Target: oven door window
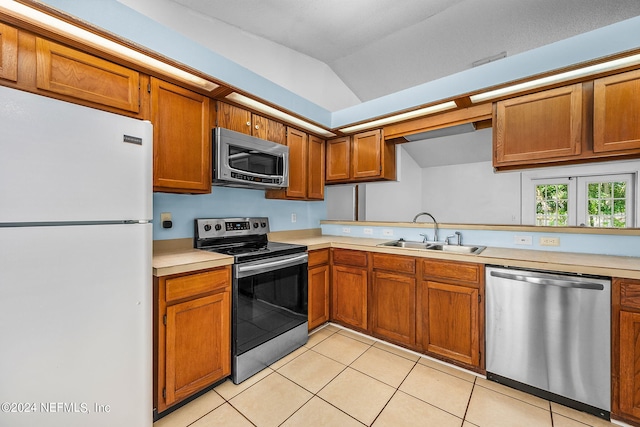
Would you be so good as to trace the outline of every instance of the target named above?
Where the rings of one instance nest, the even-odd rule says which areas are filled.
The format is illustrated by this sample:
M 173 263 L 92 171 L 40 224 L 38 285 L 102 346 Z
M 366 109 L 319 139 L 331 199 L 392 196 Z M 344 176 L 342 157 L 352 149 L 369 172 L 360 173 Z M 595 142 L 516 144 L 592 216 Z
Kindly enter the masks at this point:
M 236 312 L 236 321 L 234 333 L 235 354 L 239 355 L 307 321 L 307 263 L 280 269 L 238 279 L 234 304 Z
M 228 162 L 230 168 L 245 172 L 264 175 L 272 175 L 279 176 L 283 174 L 283 161 L 282 156 L 259 152 L 253 149 L 246 148 L 232 145 L 228 145 Z

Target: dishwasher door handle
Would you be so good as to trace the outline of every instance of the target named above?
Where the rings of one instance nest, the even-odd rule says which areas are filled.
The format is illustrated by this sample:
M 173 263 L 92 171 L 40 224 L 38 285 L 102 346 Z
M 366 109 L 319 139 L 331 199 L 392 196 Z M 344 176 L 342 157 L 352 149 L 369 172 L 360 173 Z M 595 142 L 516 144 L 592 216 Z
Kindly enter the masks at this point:
M 520 274 L 506 273 L 498 271 L 491 271 L 491 276 L 501 278 L 525 282 L 540 285 L 547 285 L 573 289 L 602 290 L 604 290 L 604 285 L 597 283 L 575 281 L 542 277 L 531 276 Z

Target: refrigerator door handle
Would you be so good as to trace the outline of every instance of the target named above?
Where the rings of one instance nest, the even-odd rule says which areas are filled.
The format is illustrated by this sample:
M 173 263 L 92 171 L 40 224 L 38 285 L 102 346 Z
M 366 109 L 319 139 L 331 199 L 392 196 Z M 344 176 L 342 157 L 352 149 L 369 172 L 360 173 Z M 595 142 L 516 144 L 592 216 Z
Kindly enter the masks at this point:
M 604 290 L 604 286 L 601 284 L 595 283 L 574 281 L 530 276 L 519 274 L 514 274 L 495 271 L 491 271 L 491 276 L 501 278 L 525 282 L 540 285 L 544 285 L 555 286 L 565 288 L 576 289 L 599 290 Z

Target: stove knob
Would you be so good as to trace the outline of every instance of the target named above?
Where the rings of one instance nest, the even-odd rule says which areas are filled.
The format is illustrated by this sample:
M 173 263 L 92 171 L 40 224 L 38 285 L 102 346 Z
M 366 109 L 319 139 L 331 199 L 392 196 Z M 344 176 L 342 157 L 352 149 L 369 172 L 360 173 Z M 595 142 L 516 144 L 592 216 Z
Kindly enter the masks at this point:
M 261 222 L 261 224 L 260 224 L 263 228 L 267 226 L 266 222 Z
M 204 226 L 204 230 L 206 231 L 210 231 L 211 229 L 211 225 L 209 224 L 205 224 Z
M 220 224 L 216 224 L 215 226 L 215 230 L 218 231 L 220 231 L 222 228 Z
M 253 225 L 254 228 L 258 228 L 259 224 L 256 222 L 254 222 Z

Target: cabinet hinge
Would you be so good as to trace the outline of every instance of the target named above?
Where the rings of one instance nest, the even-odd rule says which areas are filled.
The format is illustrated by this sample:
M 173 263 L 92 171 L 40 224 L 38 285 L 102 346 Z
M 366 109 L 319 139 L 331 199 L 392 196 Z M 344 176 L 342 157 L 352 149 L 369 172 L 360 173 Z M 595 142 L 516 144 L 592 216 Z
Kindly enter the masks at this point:
M 147 88 L 148 93 L 151 93 L 151 85 L 152 84 L 148 83 Z
M 478 294 L 478 303 L 481 303 L 482 298 L 480 294 Z
M 482 353 L 483 352 L 479 351 L 479 362 L 483 361 L 482 360 Z
M 167 317 L 165 314 L 163 317 L 163 321 L 164 325 L 167 325 Z
M 166 398 L 166 388 L 163 388 L 162 395 L 165 400 Z

